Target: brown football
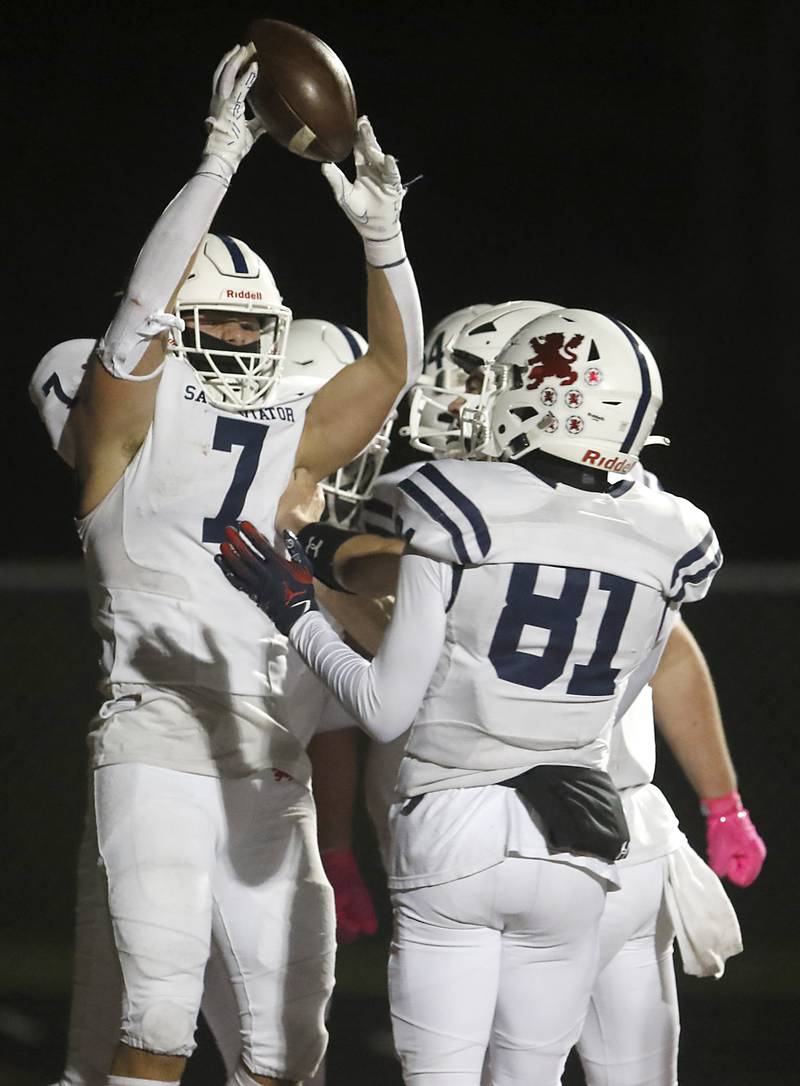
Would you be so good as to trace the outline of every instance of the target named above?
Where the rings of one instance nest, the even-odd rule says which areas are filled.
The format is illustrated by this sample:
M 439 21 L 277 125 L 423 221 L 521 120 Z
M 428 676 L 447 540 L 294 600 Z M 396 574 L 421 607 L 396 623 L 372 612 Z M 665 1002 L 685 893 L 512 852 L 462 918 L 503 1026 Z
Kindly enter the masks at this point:
M 252 22 L 248 30 L 249 39 L 254 43 L 259 67 L 258 77 L 248 96 L 249 103 L 269 134 L 280 144 L 298 155 L 316 161 L 341 161 L 352 151 L 357 117 L 355 96 L 349 75 L 342 62 L 329 46 L 311 33 L 291 24 L 276 20 L 260 19 Z

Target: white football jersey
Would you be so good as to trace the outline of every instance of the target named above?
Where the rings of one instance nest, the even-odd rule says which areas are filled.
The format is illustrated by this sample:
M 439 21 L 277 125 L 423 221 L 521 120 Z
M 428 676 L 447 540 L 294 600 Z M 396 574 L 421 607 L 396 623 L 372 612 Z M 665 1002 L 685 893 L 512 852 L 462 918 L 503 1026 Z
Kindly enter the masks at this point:
M 102 671 L 108 681 L 174 686 L 195 686 L 245 695 L 281 694 L 286 664 L 286 642 L 268 619 L 245 595 L 233 591 L 214 561 L 227 525 L 249 518 L 271 539 L 278 500 L 288 483 L 311 395 L 233 415 L 209 404 L 192 366 L 170 355 L 160 381 L 152 425 L 140 449 L 110 493 L 77 525 L 88 567 L 94 623 L 103 641 Z
M 540 762 L 607 767 L 611 730 L 624 692 L 629 700 L 649 680 L 680 604 L 703 597 L 721 561 L 719 545 L 705 515 L 688 502 L 629 479 L 614 485 L 610 493 L 595 493 L 546 482 L 516 464 L 446 461 L 429 463 L 399 483 L 394 523 L 415 550 L 453 564 L 453 588 L 447 616 L 446 647 L 415 721 L 398 781 L 398 791 L 405 796 L 436 788 L 488 783 Z
M 207 547 L 194 549 L 186 533 L 179 530 L 181 558 L 172 565 L 173 572 L 186 557 L 185 570 L 194 562 L 205 587 L 198 593 L 205 599 L 207 580 L 212 581 L 212 597 L 203 606 L 207 633 L 197 633 L 211 644 L 208 622 L 217 622 L 217 613 L 221 609 L 237 623 L 244 622 L 237 646 L 230 646 L 227 636 L 222 649 L 235 656 L 240 677 L 235 680 L 238 687 L 256 695 L 251 706 L 236 698 L 235 727 L 229 728 L 225 738 L 226 756 L 231 762 L 235 758 L 230 735 L 238 731 L 241 737 L 240 748 L 248 742 L 243 738 L 255 728 L 271 724 L 263 711 L 263 700 L 268 694 L 267 683 L 259 675 L 241 674 L 243 662 L 269 679 L 270 695 L 267 700 L 280 715 L 279 719 L 304 747 L 316 730 L 332 730 L 354 725 L 352 721 L 289 647 L 268 621 L 251 603 L 232 591 L 209 563 Z M 114 492 L 78 527 L 83 531 L 90 519 L 102 521 L 107 532 L 100 547 L 115 568 L 113 597 L 109 591 L 106 606 L 98 608 L 97 620 L 103 640 L 102 665 L 105 679 L 113 683 L 118 700 L 111 703 L 125 705 L 130 682 L 151 684 L 160 675 L 158 681 L 170 686 L 184 686 L 188 671 L 194 670 L 206 689 L 233 690 L 229 686 L 234 670 L 217 653 L 218 631 L 213 634 L 214 648 L 205 663 L 199 658 L 191 668 L 186 654 L 175 653 L 163 676 L 153 660 L 146 662 L 147 650 L 135 623 L 119 605 L 122 600 L 136 610 L 136 589 L 123 588 L 124 582 L 135 582 L 139 576 L 151 584 L 155 578 L 151 556 L 143 560 L 137 553 L 136 568 L 125 571 L 118 568 L 124 559 L 113 551 L 122 547 L 123 534 L 114 544 L 113 518 L 117 514 L 131 516 L 131 504 L 122 502 L 123 494 L 131 495 L 131 486 L 120 482 Z M 61 343 L 45 355 L 35 370 L 29 388 L 31 398 L 47 430 L 52 446 L 70 466 L 74 468 L 74 453 L 67 424 L 88 360 L 95 345 L 95 340 L 85 339 Z M 207 407 L 213 417 L 212 426 L 217 427 L 216 418 L 239 418 L 268 425 L 274 421 L 290 422 L 284 401 L 290 401 L 296 422 L 291 428 L 290 444 L 294 445 L 294 432 L 299 433 L 310 398 L 324 382 L 316 378 L 292 375 L 281 379 L 275 399 L 282 410 L 265 409 L 236 417 Z M 185 382 L 180 388 L 180 405 L 166 406 L 166 393 L 159 392 L 159 410 L 149 442 L 156 439 L 156 424 L 160 435 L 168 436 L 174 411 L 176 425 L 180 425 L 178 416 L 188 409 L 182 403 L 202 404 L 201 387 L 191 368 L 184 368 Z M 162 765 L 177 765 L 174 749 L 157 757 L 158 737 L 142 730 L 141 742 L 134 743 L 129 733 L 125 740 L 126 748 L 138 758 L 148 756 Z M 265 454 L 264 473 L 260 468 L 249 489 L 249 495 L 259 501 L 258 512 L 246 513 L 263 529 L 260 500 L 264 489 L 263 475 L 269 470 L 276 471 L 276 478 L 281 477 L 280 471 L 290 471 L 294 455 L 281 465 L 273 463 L 271 450 Z M 92 735 L 96 761 L 115 761 L 115 730 L 108 726 L 109 715 L 107 710 L 100 714 L 104 722 Z M 208 758 L 209 743 L 203 740 L 192 755 L 188 748 L 179 760 L 195 771 L 210 771 L 224 761 L 217 752 L 212 764 Z M 233 443 L 229 455 L 220 459 L 229 461 L 231 491 L 239 463 L 247 455 L 247 448 Z M 200 713 L 188 708 L 170 711 L 172 735 L 177 733 L 176 721 L 180 719 L 186 748 L 187 719 Z M 183 631 L 192 621 L 185 600 L 171 612 Z M 176 643 L 177 630 L 171 630 L 168 617 L 160 627 L 165 648 Z M 138 612 L 146 610 L 148 622 L 155 614 L 153 602 L 145 592 Z M 257 750 L 265 745 L 251 735 L 247 758 L 258 758 Z M 155 593 L 159 607 L 170 611 L 169 594 Z M 248 644 L 244 662 L 242 655 L 242 639 L 246 639 L 250 629 L 256 638 Z M 132 651 L 138 662 L 135 671 L 124 663 Z M 147 473 L 137 470 L 138 486 L 147 485 Z M 270 501 L 280 494 L 281 485 L 277 483 L 270 490 Z M 194 443 L 184 451 L 184 458 L 189 466 Z M 110 610 L 114 613 L 112 624 L 101 615 Z M 200 470 L 205 470 L 209 454 L 203 453 Z M 161 561 L 162 579 L 170 565 Z M 185 365 L 171 359 L 168 368 L 174 372 L 174 365 Z M 163 527 L 160 506 L 157 514 L 159 529 Z M 102 598 L 103 589 L 92 592 L 93 598 Z M 265 667 L 268 650 L 271 654 L 270 667 Z M 296 414 L 294 408 L 297 399 L 302 400 Z M 172 471 L 173 462 L 171 458 L 165 470 Z M 150 461 L 158 454 L 150 450 Z M 216 552 L 216 546 L 210 546 L 211 554 Z M 181 515 L 173 503 L 173 512 Z M 177 590 L 185 593 L 186 585 Z
M 651 783 L 655 769 L 656 753 L 651 688 L 646 684 L 627 706 L 618 705 L 618 711 L 625 710 L 621 718 L 617 718 L 611 733 L 607 771 L 620 791 L 630 832 L 630 851 L 623 863 L 627 866 L 662 855 L 680 846 L 686 840 L 679 829 L 678 821 L 661 792 Z M 397 799 L 395 784 L 408 737 L 407 733 L 389 744 L 372 742 L 366 770 L 369 809 L 375 823 L 385 863 L 388 867 L 388 817 L 390 805 Z M 396 487 L 423 465 L 415 463 L 386 474 L 377 481 L 371 498 L 363 504 L 362 529 L 380 534 L 393 534 L 398 496 Z M 652 489 L 663 490 L 657 477 L 637 464 L 628 477 Z

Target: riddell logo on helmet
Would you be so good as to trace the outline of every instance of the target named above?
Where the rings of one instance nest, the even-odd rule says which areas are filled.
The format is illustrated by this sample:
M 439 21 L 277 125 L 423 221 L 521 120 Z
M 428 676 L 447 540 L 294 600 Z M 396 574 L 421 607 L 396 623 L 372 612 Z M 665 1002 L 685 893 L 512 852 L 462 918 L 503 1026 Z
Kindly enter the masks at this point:
M 624 474 L 630 471 L 634 466 L 634 461 L 620 457 L 604 457 L 600 452 L 593 450 L 587 450 L 582 457 L 582 462 L 586 463 L 593 467 L 606 471 L 610 471 L 620 474 Z
M 243 290 L 235 291 L 229 288 L 225 293 L 226 298 L 259 301 L 262 299 L 262 293 L 258 291 Z

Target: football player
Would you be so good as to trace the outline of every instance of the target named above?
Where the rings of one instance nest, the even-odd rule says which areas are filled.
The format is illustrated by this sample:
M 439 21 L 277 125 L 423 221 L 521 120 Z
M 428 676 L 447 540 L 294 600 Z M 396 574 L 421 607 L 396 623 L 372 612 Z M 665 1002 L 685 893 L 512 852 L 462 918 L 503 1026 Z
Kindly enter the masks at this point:
M 309 671 L 296 671 L 288 700 L 286 726 L 309 751 L 322 866 L 334 891 L 338 944 L 376 932 L 377 922 L 370 895 L 358 869 L 352 850 L 352 820 L 355 786 L 353 736 L 355 723 Z M 104 879 L 96 861 L 94 806 L 90 801 L 79 853 L 73 986 L 66 1067 L 58 1086 L 103 1086 L 118 1040 L 121 1017 L 122 983 L 111 930 Z M 366 353 L 367 343 L 357 331 L 331 322 L 307 318 L 293 321 L 287 338 L 286 355 L 280 380 L 281 398 L 315 392 L 343 367 Z M 39 364 L 30 382 L 31 398 L 47 430 L 52 446 L 71 469 L 75 467 L 67 425 L 93 341 L 77 341 L 48 353 Z M 219 954 L 213 946 L 206 973 L 201 1007 L 229 1074 L 233 1074 L 241 1056 L 239 1016 L 235 995 Z M 344 496 L 346 514 L 370 493 L 363 482 L 375 478 L 384 459 L 392 425 L 391 418 L 359 458 L 346 483 L 339 472 L 324 484 L 328 504 Z M 309 1083 L 318 1086 L 324 1081 L 324 1064 Z M 322 504 L 314 512 L 321 515 Z
M 585 310 L 558 310 L 527 324 L 500 354 L 472 426 L 471 452 L 501 463 L 448 460 L 424 466 L 401 483 L 396 526 L 410 545 L 401 559 L 395 613 L 371 665 L 346 647 L 316 610 L 309 563 L 298 540 L 286 532 L 287 562 L 249 522 L 227 529 L 219 560 L 234 585 L 256 599 L 345 706 L 379 739 L 393 739 L 414 721 L 398 779 L 400 802 L 393 807 L 390 877 L 395 914 L 390 990 L 395 1037 L 407 1082 L 478 1082 L 489 1045 L 492 1081 L 556 1083 L 582 1023 L 596 970 L 597 933 L 607 886 L 618 881 L 613 861 L 626 850 L 628 833 L 617 794 L 605 772 L 610 734 L 623 694 L 629 698 L 649 680 L 683 603 L 703 597 L 722 557 L 706 516 L 683 500 L 629 482 L 614 484 L 607 473 L 630 470 L 648 438 L 661 400 L 659 372 L 645 344 L 622 323 Z M 302 531 L 318 576 L 330 578 L 332 555 L 341 538 L 312 525 Z
M 712 871 L 743 887 L 757 878 L 766 850 L 742 805 L 711 676 L 700 648 L 682 620 L 677 622 L 653 679 L 613 728 L 608 771 L 620 791 L 631 834 L 631 852 L 618 864 L 622 891 L 608 896 L 600 927 L 600 969 L 578 1048 L 590 1085 L 646 1081 L 668 1086 L 675 1082 L 679 1027 L 677 1002 L 671 962 L 675 923 L 686 973 L 721 976 L 725 958 L 741 949 L 736 920 L 720 885 L 689 847 L 665 798 L 652 783 L 655 759 L 653 708 L 660 730 L 697 793 L 707 817 L 707 854 Z M 434 334 L 449 323 L 447 317 L 426 340 L 424 370 L 436 352 L 436 375 L 432 383 L 423 377 L 411 396 L 418 402 L 410 414 L 409 435 L 414 446 L 435 456 L 462 455 L 472 425 L 457 418 L 462 404 L 471 410 L 470 377 L 493 362 L 519 320 L 521 302 L 511 302 L 493 308 L 481 307 L 480 315 L 451 331 L 434 353 Z M 387 744 L 371 743 L 366 772 L 367 802 L 388 867 L 389 815 L 397 772 L 407 736 Z M 389 536 L 393 530 L 396 487 L 414 466 L 382 479 L 365 507 L 363 528 Z M 346 605 L 350 628 L 375 651 L 382 635 L 371 617 L 364 620 L 350 602 Z M 646 485 L 659 487 L 657 479 L 638 465 L 631 472 Z M 341 596 L 325 594 L 328 605 L 341 614 Z M 693 886 L 701 888 L 702 903 L 688 894 Z M 450 316 L 457 325 L 461 311 Z
M 190 1051 L 212 936 L 235 990 L 241 1017 L 243 1061 L 229 1081 L 238 1084 L 296 1081 L 311 1076 L 325 1049 L 324 1012 L 333 979 L 333 904 L 317 851 L 306 754 L 284 724 L 291 676 L 285 638 L 252 610 L 204 583 L 201 572 L 229 520 L 251 511 L 271 521 L 285 488 L 292 501 L 365 448 L 416 373 L 422 351 L 419 304 L 398 221 L 404 191 L 394 160 L 382 152 L 365 117 L 358 121 L 355 183 L 330 163 L 322 167 L 337 200 L 363 238 L 367 265 L 370 350 L 318 392 L 279 401 L 277 381 L 291 317 L 263 260 L 237 239 L 206 233 L 235 171 L 262 129 L 244 116 L 245 94 L 257 76 L 249 46 L 231 49 L 215 72 L 206 146 L 200 167 L 159 218 L 142 249 L 121 303 L 103 338 L 84 355 L 86 369 L 63 441 L 73 450 L 79 484 L 78 529 L 88 564 L 94 626 L 101 636 L 104 701 L 90 734 L 97 857 L 102 866 L 124 987 L 122 1030 L 108 1083 L 177 1082 Z M 72 356 L 82 345 L 57 348 Z

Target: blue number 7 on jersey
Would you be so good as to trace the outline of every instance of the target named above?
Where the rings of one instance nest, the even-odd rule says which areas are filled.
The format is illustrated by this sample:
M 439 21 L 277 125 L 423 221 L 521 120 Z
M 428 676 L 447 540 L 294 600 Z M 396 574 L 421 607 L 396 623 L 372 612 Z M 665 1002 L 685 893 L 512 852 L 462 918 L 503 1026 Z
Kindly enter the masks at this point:
M 224 531 L 226 526 L 237 522 L 243 509 L 248 491 L 255 477 L 264 440 L 268 431 L 268 426 L 229 416 L 219 416 L 214 430 L 213 447 L 216 451 L 231 452 L 234 446 L 241 446 L 242 450 L 234 470 L 233 478 L 217 515 L 203 519 L 202 542 L 221 543 L 225 538 Z
M 506 597 L 490 647 L 489 657 L 499 678 L 512 683 L 540 690 L 556 680 L 562 675 L 570 660 L 578 624 L 590 586 L 591 570 L 564 568 L 564 584 L 560 597 L 537 595 L 534 590 L 540 565 L 519 563 L 513 566 Z M 599 588 L 608 594 L 593 653 L 587 663 L 575 662 L 566 693 L 587 696 L 613 695 L 618 669 L 609 666 L 617 651 L 636 587 L 634 581 L 604 573 L 599 575 Z M 524 626 L 538 627 L 550 632 L 542 655 L 518 650 Z

